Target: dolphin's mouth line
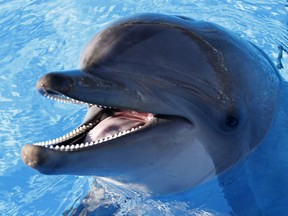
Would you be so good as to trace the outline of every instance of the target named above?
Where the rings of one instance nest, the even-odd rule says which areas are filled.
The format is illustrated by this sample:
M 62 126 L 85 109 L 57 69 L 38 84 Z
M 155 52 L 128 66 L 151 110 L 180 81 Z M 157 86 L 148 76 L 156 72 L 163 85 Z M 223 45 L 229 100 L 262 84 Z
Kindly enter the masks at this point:
M 139 131 L 140 129 L 144 129 L 153 123 L 156 119 L 156 115 L 152 113 L 148 113 L 140 112 L 135 111 L 126 109 L 119 109 L 115 107 L 110 107 L 103 105 L 99 105 L 83 102 L 58 93 L 50 92 L 41 89 L 40 93 L 44 96 L 55 101 L 65 103 L 70 103 L 88 105 L 89 109 L 97 107 L 99 111 L 91 118 L 86 122 L 81 125 L 72 131 L 60 137 L 51 140 L 39 142 L 32 144 L 35 145 L 45 147 L 53 150 L 62 151 L 80 151 L 111 140 Z

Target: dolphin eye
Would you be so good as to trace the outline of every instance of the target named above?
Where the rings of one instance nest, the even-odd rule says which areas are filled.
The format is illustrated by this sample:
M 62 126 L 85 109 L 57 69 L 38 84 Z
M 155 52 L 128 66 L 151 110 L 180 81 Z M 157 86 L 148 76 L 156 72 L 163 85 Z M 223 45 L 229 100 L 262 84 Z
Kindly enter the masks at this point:
M 227 115 L 225 121 L 225 123 L 228 127 L 233 128 L 237 127 L 239 122 L 239 119 L 235 116 L 231 115 Z
M 234 115 L 228 114 L 227 116 L 226 114 L 225 121 L 225 125 L 223 129 L 228 132 L 229 131 L 234 130 L 232 129 L 236 129 L 239 124 L 239 120 L 240 121 L 238 117 Z
M 232 114 L 228 114 L 223 118 L 225 118 L 223 123 L 221 125 L 221 129 L 226 132 L 231 132 L 236 129 L 238 128 L 240 122 L 240 118 L 237 116 Z

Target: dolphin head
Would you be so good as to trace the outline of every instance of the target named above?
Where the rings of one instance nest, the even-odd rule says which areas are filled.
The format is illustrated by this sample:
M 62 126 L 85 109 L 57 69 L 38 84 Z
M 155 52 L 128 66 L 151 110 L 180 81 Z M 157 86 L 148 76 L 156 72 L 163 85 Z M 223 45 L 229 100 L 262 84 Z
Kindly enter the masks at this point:
M 152 14 L 143 14 L 115 22 L 97 34 L 85 48 L 81 60 L 81 69 L 62 72 L 53 72 L 45 75 L 37 82 L 37 88 L 43 96 L 64 102 L 84 104 L 88 107 L 87 115 L 80 126 L 70 133 L 59 138 L 30 145 L 25 145 L 22 150 L 22 158 L 26 164 L 45 174 L 64 174 L 101 176 L 113 179 L 126 184 L 136 185 L 150 192 L 158 195 L 183 191 L 220 173 L 234 164 L 262 142 L 273 120 L 277 104 L 280 79 L 275 68 L 263 52 L 253 45 L 221 27 L 207 22 L 193 20 L 182 17 Z

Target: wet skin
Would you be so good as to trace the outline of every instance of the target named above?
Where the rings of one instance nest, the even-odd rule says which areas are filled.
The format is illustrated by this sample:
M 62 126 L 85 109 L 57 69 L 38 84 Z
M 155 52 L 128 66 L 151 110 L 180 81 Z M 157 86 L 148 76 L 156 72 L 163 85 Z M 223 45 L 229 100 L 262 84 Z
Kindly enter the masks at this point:
M 73 103 L 87 104 L 88 110 L 82 124 L 74 132 L 56 140 L 24 146 L 22 150 L 22 158 L 27 165 L 45 174 L 65 174 L 103 176 L 127 184 L 135 186 L 152 194 L 161 195 L 183 191 L 209 179 L 230 167 L 260 144 L 269 130 L 277 110 L 281 80 L 273 64 L 260 49 L 218 25 L 201 21 L 197 21 L 182 17 L 153 14 L 142 14 L 115 22 L 97 34 L 86 47 L 81 58 L 81 69 L 62 72 L 55 72 L 44 75 L 37 83 L 37 87 L 41 94 L 47 97 Z

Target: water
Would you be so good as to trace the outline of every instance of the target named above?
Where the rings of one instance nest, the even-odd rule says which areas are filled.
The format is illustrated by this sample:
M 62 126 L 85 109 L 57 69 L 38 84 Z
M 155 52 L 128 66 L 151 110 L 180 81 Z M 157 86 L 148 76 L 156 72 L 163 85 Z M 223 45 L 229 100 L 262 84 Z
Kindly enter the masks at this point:
M 20 159 L 21 146 L 25 144 L 57 137 L 71 130 L 80 123 L 85 112 L 85 108 L 74 105 L 67 105 L 50 101 L 40 96 L 35 88 L 35 84 L 39 77 L 46 72 L 77 68 L 80 54 L 83 47 L 97 31 L 113 20 L 125 16 L 143 12 L 150 12 L 181 15 L 217 23 L 236 32 L 261 47 L 277 65 L 278 48 L 279 44 L 288 51 L 287 24 L 287 2 L 279 0 L 260 1 L 256 0 L 237 1 L 227 0 L 196 1 L 188 0 L 137 1 L 103 0 L 94 1 L 88 0 L 76 1 L 44 0 L 0 0 L 0 139 L 1 143 L 0 154 L 0 215 L 67 215 L 78 214 L 91 211 L 95 214 L 144 215 L 230 215 L 232 211 L 216 179 L 198 187 L 185 194 L 171 196 L 163 200 L 154 200 L 147 198 L 143 194 L 119 188 L 100 179 L 96 182 L 90 177 L 66 176 L 48 176 L 42 175 L 26 167 Z M 287 55 L 284 51 L 282 62 L 284 68 L 279 71 L 284 78 L 288 79 L 287 68 Z M 287 148 L 280 156 L 285 159 L 288 154 Z M 277 180 L 271 182 L 271 188 L 278 184 Z M 281 202 L 277 204 L 278 197 L 274 206 L 284 206 Z M 288 129 L 282 121 L 283 130 Z M 287 117 L 283 110 L 283 119 Z M 260 206 L 266 205 L 263 200 Z

